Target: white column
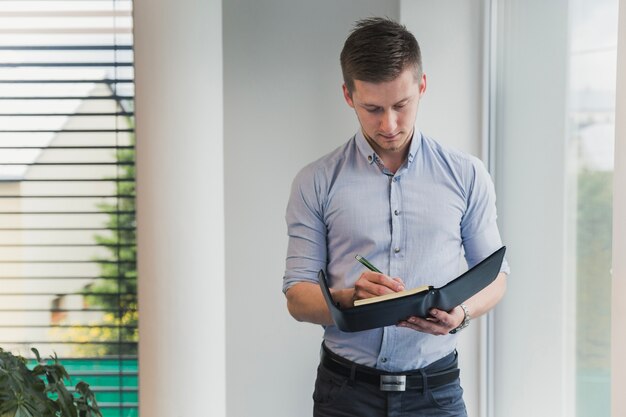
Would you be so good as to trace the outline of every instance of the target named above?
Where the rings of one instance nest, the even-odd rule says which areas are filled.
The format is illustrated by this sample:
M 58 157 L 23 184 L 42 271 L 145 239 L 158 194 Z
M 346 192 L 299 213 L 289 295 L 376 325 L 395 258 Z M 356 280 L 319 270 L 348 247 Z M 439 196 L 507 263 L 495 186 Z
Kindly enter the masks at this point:
M 199 416 L 225 417 L 225 327 L 223 153 L 222 13 L 220 0 L 134 0 L 136 84 L 138 226 L 140 414 L 146 417 Z
M 620 0 L 618 31 L 616 114 L 616 138 L 615 146 L 613 220 L 613 259 L 612 314 L 612 379 L 611 383 L 612 389 L 612 417 L 626 416 L 626 398 L 623 394 L 626 387 L 626 360 L 624 356 L 626 349 L 626 332 L 624 326 L 624 317 L 626 317 L 626 259 L 624 255 L 626 251 L 626 198 L 626 135 L 626 0 Z
M 501 230 L 512 272 L 508 282 L 507 294 L 496 310 L 495 331 L 495 416 L 515 417 L 520 416 L 575 416 L 573 407 L 575 358 L 572 270 L 567 255 L 569 242 L 575 241 L 564 214 L 568 203 L 568 149 L 566 139 L 568 44 L 568 0 L 499 0 L 498 5 L 498 71 L 496 127 L 498 180 L 497 187 Z

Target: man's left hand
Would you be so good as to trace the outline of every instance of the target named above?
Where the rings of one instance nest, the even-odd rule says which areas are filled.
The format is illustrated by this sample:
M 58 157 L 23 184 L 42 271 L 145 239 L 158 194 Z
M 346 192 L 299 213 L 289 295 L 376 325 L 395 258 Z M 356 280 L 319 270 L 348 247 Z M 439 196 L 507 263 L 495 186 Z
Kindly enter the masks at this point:
M 459 305 L 449 312 L 437 309 L 433 309 L 430 311 L 431 317 L 425 319 L 420 317 L 413 316 L 404 321 L 399 322 L 398 326 L 434 335 L 447 335 L 452 330 L 458 327 L 463 322 L 465 315 L 464 311 Z

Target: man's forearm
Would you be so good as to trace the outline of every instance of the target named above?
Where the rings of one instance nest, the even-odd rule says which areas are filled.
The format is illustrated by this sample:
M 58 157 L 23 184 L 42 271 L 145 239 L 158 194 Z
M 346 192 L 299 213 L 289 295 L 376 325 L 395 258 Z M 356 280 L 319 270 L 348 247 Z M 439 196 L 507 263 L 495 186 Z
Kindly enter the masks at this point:
M 323 325 L 330 325 L 334 324 L 329 310 L 320 288 L 319 285 L 306 282 L 302 282 L 295 285 L 288 290 L 286 294 L 287 300 L 287 306 L 290 313 L 296 320 L 306 322 Z M 339 290 L 333 292 L 333 299 L 338 302 L 343 306 L 351 305 L 352 299 L 353 289 Z
M 286 292 L 287 306 L 290 313 L 296 320 L 306 322 L 323 325 L 330 325 L 334 324 L 329 310 L 320 288 L 317 284 L 306 282 L 302 282 L 295 285 Z M 494 282 L 484 289 L 469 299 L 466 303 L 472 317 L 476 318 L 490 311 L 502 298 L 506 290 L 506 285 L 507 275 L 504 273 L 500 273 Z M 344 307 L 349 307 L 353 305 L 354 288 L 338 290 L 333 291 L 333 299 Z
M 501 272 L 494 281 L 484 289 L 476 294 L 463 304 L 467 305 L 472 318 L 476 318 L 490 311 L 502 298 L 506 290 L 507 282 L 507 274 Z

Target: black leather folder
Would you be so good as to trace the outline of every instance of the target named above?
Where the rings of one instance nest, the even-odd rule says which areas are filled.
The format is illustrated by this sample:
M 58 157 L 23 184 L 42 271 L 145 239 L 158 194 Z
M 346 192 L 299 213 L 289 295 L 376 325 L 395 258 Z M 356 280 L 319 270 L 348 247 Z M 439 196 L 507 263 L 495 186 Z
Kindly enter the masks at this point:
M 414 294 L 348 308 L 343 308 L 333 301 L 324 271 L 320 270 L 318 276 L 322 291 L 330 310 L 333 319 L 338 328 L 345 332 L 355 332 L 393 325 L 411 316 L 429 317 L 429 311 L 433 308 L 449 311 L 465 301 L 494 281 L 499 273 L 504 256 L 506 248 L 503 246 L 478 264 L 450 282 L 439 288 L 430 287 L 425 291 Z

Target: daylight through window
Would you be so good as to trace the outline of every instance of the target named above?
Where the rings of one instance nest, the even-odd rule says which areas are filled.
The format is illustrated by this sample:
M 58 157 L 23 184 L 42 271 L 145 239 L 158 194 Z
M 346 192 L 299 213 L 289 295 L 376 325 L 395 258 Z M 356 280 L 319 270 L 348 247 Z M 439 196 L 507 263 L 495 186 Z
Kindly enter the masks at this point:
M 136 293 L 134 100 L 132 18 L 132 0 L 42 1 L 0 1 L 0 347 L 32 357 L 29 348 L 36 347 L 45 356 L 57 354 L 72 376 L 72 384 L 83 380 L 92 385 L 105 416 L 137 416 L 137 298 Z

